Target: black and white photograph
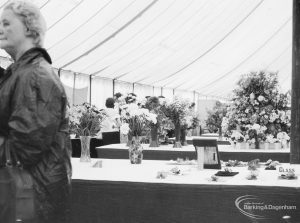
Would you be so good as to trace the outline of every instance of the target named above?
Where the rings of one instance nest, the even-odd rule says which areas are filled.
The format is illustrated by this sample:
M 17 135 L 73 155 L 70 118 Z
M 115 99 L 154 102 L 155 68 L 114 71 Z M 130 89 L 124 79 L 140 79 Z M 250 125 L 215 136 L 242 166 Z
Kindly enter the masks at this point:
M 300 223 L 300 0 L 0 0 L 0 223 L 242 223 Z

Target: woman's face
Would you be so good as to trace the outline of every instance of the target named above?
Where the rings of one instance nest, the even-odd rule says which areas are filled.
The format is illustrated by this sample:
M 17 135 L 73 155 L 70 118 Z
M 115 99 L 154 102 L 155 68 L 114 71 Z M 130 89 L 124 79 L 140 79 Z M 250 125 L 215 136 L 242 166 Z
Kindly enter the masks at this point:
M 27 30 L 25 26 L 18 16 L 11 10 L 9 9 L 5 9 L 7 10 L 4 10 L 0 18 L 0 48 L 5 49 L 3 50 L 17 52 L 20 47 L 26 38 L 26 30 Z

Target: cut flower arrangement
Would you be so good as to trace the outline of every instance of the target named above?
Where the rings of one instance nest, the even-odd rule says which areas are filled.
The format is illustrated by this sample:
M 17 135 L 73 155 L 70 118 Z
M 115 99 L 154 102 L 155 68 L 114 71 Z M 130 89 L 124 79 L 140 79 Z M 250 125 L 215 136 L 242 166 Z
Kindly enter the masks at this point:
M 88 104 L 89 103 L 82 103 L 84 104 L 72 106 L 68 111 L 69 119 L 70 133 L 74 133 L 78 136 L 94 136 L 100 131 L 102 122 L 106 117 L 106 115 L 104 111 L 99 110 L 96 106 Z
M 290 108 L 290 93 L 288 92 L 284 94 L 279 92 L 277 73 L 262 71 L 257 72 L 252 72 L 242 76 L 238 83 L 238 87 L 233 91 L 234 97 L 232 98 L 232 102 L 228 108 L 226 116 L 223 120 L 222 126 L 225 127 L 228 134 L 231 135 L 233 130 L 238 130 L 250 144 L 252 143 L 265 142 L 267 139 L 272 140 L 272 136 L 282 142 L 283 138 L 287 140 L 287 137 L 281 137 L 281 135 L 288 135 L 290 132 L 290 117 L 291 113 Z
M 148 109 L 140 108 L 136 103 L 132 103 L 121 106 L 121 120 L 122 124 L 121 125 L 120 130 L 122 134 L 128 135 L 129 157 L 131 164 L 139 164 L 142 162 L 143 154 L 143 148 L 140 142 L 139 136 L 143 134 L 149 129 L 151 124 L 156 124 L 157 120 L 156 117 L 157 115 L 153 113 L 150 113 Z
M 172 102 L 166 101 L 161 108 L 165 115 L 172 121 L 173 125 L 173 129 L 175 129 L 175 137 L 174 148 L 181 148 L 181 142 L 184 143 L 185 139 L 185 133 L 181 134 L 181 130 L 185 131 L 185 130 L 193 128 L 198 125 L 199 125 L 199 119 L 193 110 L 194 104 L 190 103 L 189 100 L 180 98 L 178 97 L 174 97 Z
M 221 135 L 224 122 L 228 121 L 225 118 L 223 122 L 223 117 L 225 117 L 227 112 L 227 109 L 228 105 L 224 103 L 217 101 L 212 109 L 207 111 L 208 115 L 207 114 L 206 125 L 208 127 L 211 132 L 218 132 L 218 130 Z
M 153 113 L 157 115 L 157 121 L 154 125 L 154 123 L 150 124 L 150 129 L 151 127 L 150 134 L 150 147 L 158 147 L 160 143 L 159 142 L 159 141 L 166 142 L 165 138 L 167 134 L 167 131 L 171 129 L 172 128 L 172 124 L 171 120 L 167 117 L 161 108 L 164 104 L 164 100 L 154 96 L 150 97 L 148 97 L 145 103 L 144 107 L 150 111 L 150 113 Z
M 178 125 L 182 126 L 186 124 L 188 120 L 187 117 L 190 113 L 189 107 L 191 106 L 190 102 L 187 100 L 182 99 L 178 97 L 174 97 L 173 101 L 169 102 L 170 101 L 166 101 L 162 107 L 163 110 L 165 115 L 173 122 L 174 126 Z M 192 124 L 190 117 L 189 119 L 189 123 Z
M 150 124 L 156 124 L 157 120 L 157 118 L 156 120 L 157 115 L 153 113 L 150 113 L 148 109 L 142 108 L 140 108 L 137 104 L 133 103 L 121 106 L 121 121 L 122 123 L 120 129 L 121 133 L 126 135 L 129 134 L 133 136 L 141 136 L 144 131 L 148 128 L 149 128 Z
M 167 130 L 171 129 L 171 123 L 168 117 L 166 117 L 166 116 L 162 109 L 161 109 L 164 103 L 164 101 L 160 101 L 158 97 L 152 96 L 154 97 L 149 97 L 145 103 L 145 105 L 144 107 L 150 111 L 152 113 L 156 114 L 157 122 L 155 123 L 152 122 L 152 125 L 156 125 L 158 128 L 159 134 L 163 134 L 162 135 L 167 133 Z

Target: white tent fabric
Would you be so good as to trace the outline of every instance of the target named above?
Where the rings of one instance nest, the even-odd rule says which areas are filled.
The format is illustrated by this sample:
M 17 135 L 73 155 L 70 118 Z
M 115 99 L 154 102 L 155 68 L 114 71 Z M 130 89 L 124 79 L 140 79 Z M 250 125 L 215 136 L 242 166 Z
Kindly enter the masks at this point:
M 89 0 L 33 0 L 41 9 L 48 25 L 45 47 L 49 52 L 53 60 L 53 66 L 59 69 L 92 76 L 94 81 L 98 78 L 112 79 L 116 80 L 115 92 L 125 89 L 129 92 L 136 89 L 141 95 L 147 95 L 163 91 L 167 94 L 171 94 L 175 91 L 182 92 L 189 91 L 189 97 L 193 99 L 195 91 L 199 95 L 206 95 L 220 97 L 228 97 L 235 87 L 236 82 L 242 74 L 263 69 L 278 72 L 280 84 L 283 91 L 289 90 L 291 85 L 292 47 L 292 0 L 139 0 L 105 0 L 101 1 Z M 123 82 L 134 83 L 123 86 L 117 83 Z M 0 9 L 7 1 L 1 0 Z M 111 83 L 105 90 L 112 90 Z M 2 50 L 0 56 L 8 56 Z M 139 86 L 149 85 L 143 89 Z M 87 86 L 85 80 L 82 87 Z

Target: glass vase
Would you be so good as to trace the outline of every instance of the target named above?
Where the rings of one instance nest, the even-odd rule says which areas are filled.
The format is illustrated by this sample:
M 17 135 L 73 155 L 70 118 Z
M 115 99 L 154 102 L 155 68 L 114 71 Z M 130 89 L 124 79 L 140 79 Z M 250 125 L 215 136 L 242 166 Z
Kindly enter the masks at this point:
M 130 163 L 133 164 L 141 164 L 143 157 L 143 148 L 140 142 L 140 139 L 137 135 L 136 137 L 132 137 L 132 139 L 129 146 L 129 155 Z
M 180 141 L 182 146 L 187 146 L 188 144 L 186 139 L 187 131 L 186 129 L 181 128 L 180 137 Z
M 158 136 L 158 127 L 159 126 L 155 125 L 151 127 L 150 134 L 150 143 L 149 147 L 159 147 Z
M 255 144 L 255 149 L 260 149 L 260 143 L 256 137 Z
M 90 144 L 91 136 L 80 136 L 81 147 L 81 151 L 80 162 L 91 162 L 90 151 Z
M 181 148 L 182 146 L 181 147 L 180 136 L 181 132 L 180 125 L 176 124 L 175 127 L 175 139 L 174 143 L 173 148 Z
M 127 136 L 127 140 L 126 145 L 127 146 L 129 147 L 132 141 L 132 137 L 133 139 L 132 134 L 132 133 L 129 132 Z
M 222 141 L 223 139 L 222 131 L 222 127 L 219 127 L 218 130 L 218 141 Z

